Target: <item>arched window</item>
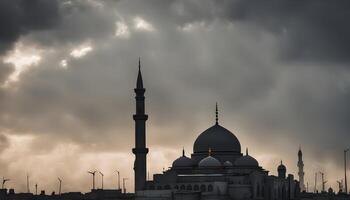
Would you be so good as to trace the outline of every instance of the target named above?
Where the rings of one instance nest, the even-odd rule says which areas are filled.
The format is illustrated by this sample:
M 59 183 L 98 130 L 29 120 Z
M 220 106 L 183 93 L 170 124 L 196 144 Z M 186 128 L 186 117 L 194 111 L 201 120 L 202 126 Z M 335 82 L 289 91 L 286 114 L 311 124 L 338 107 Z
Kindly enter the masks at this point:
M 192 189 L 192 185 L 187 185 L 186 191 L 187 190 L 191 191 Z
M 205 192 L 206 190 L 206 186 L 205 185 L 201 185 L 200 188 L 201 192 Z
M 198 191 L 199 190 L 199 186 L 197 185 L 194 186 L 194 191 Z
M 210 183 L 210 185 L 208 185 L 208 191 L 211 192 L 213 191 L 213 187 Z
M 180 190 L 185 190 L 185 185 L 181 185 L 180 188 Z
M 171 189 L 170 185 L 166 185 L 165 184 L 164 189 L 168 189 L 167 190 Z

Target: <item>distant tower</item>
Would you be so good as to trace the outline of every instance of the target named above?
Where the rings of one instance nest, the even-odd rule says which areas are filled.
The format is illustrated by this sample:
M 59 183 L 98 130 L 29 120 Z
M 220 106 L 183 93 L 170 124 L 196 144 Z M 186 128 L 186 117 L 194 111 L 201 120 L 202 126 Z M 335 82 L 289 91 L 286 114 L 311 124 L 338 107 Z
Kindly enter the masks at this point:
M 286 177 L 286 168 L 283 164 L 281 159 L 281 162 L 277 169 L 278 171 L 278 177 L 281 178 L 285 179 Z
M 304 169 L 304 164 L 302 158 L 302 153 L 301 148 L 299 148 L 298 155 L 298 162 L 297 166 L 298 168 L 298 172 L 300 187 L 301 191 L 305 191 L 304 176 L 304 172 L 303 167 Z
M 135 191 L 144 190 L 146 179 L 147 172 L 146 171 L 146 156 L 148 152 L 148 148 L 146 148 L 146 120 L 148 119 L 148 115 L 145 114 L 145 95 L 144 97 L 145 89 L 143 84 L 140 66 L 140 58 L 139 60 L 139 68 L 136 87 L 134 90 L 136 94 L 136 114 L 132 116 L 135 121 L 135 147 L 132 151 L 135 155 L 134 169 L 135 181 Z

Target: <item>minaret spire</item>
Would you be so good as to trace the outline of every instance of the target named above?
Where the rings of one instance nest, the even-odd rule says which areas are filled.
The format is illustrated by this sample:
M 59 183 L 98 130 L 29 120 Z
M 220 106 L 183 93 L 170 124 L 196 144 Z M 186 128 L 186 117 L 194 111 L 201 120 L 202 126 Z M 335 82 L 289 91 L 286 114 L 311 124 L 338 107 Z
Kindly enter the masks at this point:
M 216 115 L 215 121 L 216 119 L 216 125 L 218 125 L 218 104 L 216 101 L 216 106 L 215 117 Z
M 137 81 L 136 88 L 141 89 L 143 88 L 143 83 L 141 71 L 141 66 L 140 59 L 139 57 L 138 73 Z
M 248 155 L 248 146 L 246 149 L 246 155 Z
M 185 157 L 185 151 L 183 146 L 182 156 Z
M 300 188 L 301 192 L 306 190 L 304 180 L 304 164 L 302 158 L 302 154 L 301 145 L 299 145 L 298 157 L 298 161 L 297 165 L 298 169 L 298 174 L 299 178 Z
M 139 61 L 139 67 L 137 80 L 136 87 L 134 90 L 136 94 L 135 98 L 136 102 L 136 112 L 133 116 L 135 123 L 135 148 L 132 150 L 135 155 L 134 169 L 135 179 L 135 191 L 144 190 L 146 181 L 147 169 L 147 161 L 146 157 L 148 152 L 148 148 L 146 146 L 146 120 L 148 119 L 148 115 L 145 112 L 145 98 L 144 94 L 146 90 L 143 86 L 141 71 L 140 58 Z

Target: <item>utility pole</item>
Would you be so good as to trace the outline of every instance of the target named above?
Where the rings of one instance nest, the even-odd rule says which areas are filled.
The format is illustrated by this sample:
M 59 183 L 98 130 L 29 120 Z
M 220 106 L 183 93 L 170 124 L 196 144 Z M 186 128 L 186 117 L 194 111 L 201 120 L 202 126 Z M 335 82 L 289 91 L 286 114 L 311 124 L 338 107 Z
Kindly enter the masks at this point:
M 344 150 L 344 167 L 345 181 L 345 193 L 347 194 L 348 193 L 347 180 L 347 164 L 346 155 L 349 150 L 349 149 L 350 148 Z
M 4 186 L 6 182 L 10 181 L 10 179 L 6 179 L 3 177 L 2 185 L 2 189 L 4 189 Z
M 120 173 L 117 169 L 116 173 L 117 171 L 118 181 L 118 189 L 120 190 L 121 189 L 120 186 Z
M 101 176 L 102 180 L 101 185 L 102 183 L 102 191 L 104 187 L 103 182 L 104 175 L 100 170 L 99 173 Z
M 90 173 L 92 175 L 93 179 L 93 185 L 92 189 L 95 190 L 95 177 L 96 171 L 88 171 L 88 173 Z
M 325 183 L 327 183 L 327 181 L 324 181 L 324 173 L 320 171 L 319 173 L 321 174 L 322 184 L 322 192 L 325 192 Z
M 35 195 L 37 195 L 37 191 L 38 185 L 36 182 L 35 187 Z
M 123 178 L 123 191 L 125 195 L 126 191 L 126 188 L 125 183 L 127 179 L 128 181 L 128 178 Z
M 59 177 L 58 179 L 59 183 L 59 195 L 61 195 L 61 191 L 62 181 Z

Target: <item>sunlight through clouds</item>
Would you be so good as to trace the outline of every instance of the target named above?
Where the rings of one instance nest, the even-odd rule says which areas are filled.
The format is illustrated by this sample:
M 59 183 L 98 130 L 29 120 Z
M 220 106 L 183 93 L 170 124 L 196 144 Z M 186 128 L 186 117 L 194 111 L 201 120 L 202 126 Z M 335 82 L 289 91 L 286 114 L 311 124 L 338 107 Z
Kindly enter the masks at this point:
M 133 21 L 134 21 L 134 28 L 137 30 L 146 31 L 151 32 L 155 30 L 152 24 L 143 19 L 144 18 L 139 17 L 135 17 Z
M 3 62 L 7 64 L 11 64 L 15 67 L 14 68 L 13 72 L 9 75 L 3 86 L 6 87 L 12 82 L 16 82 L 20 80 L 19 79 L 20 75 L 31 67 L 38 65 L 42 58 L 40 55 L 41 51 L 36 49 L 33 47 L 26 47 L 21 43 L 17 43 L 14 50 L 7 55 L 3 60 Z
M 120 22 L 116 22 L 116 29 L 115 36 L 121 38 L 129 38 L 130 34 L 130 32 L 128 27 L 125 23 L 118 21 Z
M 89 53 L 89 52 L 93 50 L 94 49 L 90 46 L 82 46 L 82 47 L 74 49 L 71 51 L 70 56 L 74 57 L 75 58 L 79 58 L 83 57 Z

